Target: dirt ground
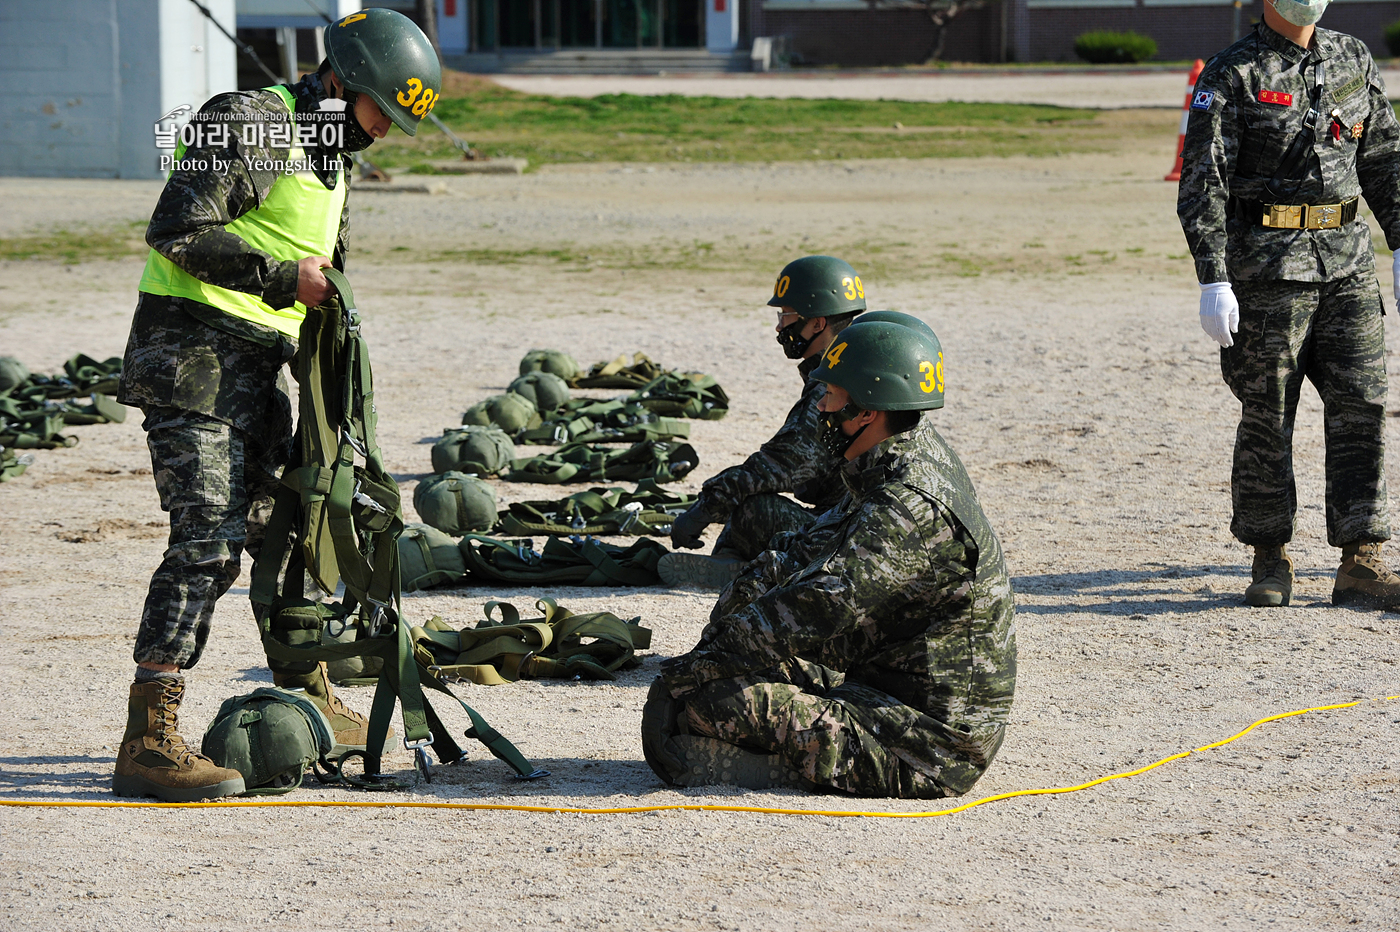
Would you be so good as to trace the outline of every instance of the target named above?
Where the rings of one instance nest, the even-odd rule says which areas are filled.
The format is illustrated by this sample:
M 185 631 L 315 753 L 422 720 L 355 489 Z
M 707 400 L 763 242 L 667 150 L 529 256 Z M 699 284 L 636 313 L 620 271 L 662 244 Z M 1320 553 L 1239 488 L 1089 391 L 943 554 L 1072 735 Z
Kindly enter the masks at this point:
M 692 425 L 702 466 L 684 488 L 743 458 L 776 428 L 799 384 L 772 337 L 767 288 L 785 259 L 823 250 L 860 257 L 872 306 L 915 312 L 936 327 L 947 354 L 948 403 L 934 418 L 967 464 L 1008 556 L 1018 600 L 1020 678 L 1006 745 L 970 799 L 1027 788 L 1071 786 L 1227 738 L 1261 717 L 1359 699 L 1358 706 L 1270 722 L 1231 744 L 1084 792 L 1008 800 L 937 818 L 886 819 L 720 812 L 599 814 L 310 808 L 182 810 L 0 807 L 0 928 L 49 930 L 306 928 L 857 929 L 1393 929 L 1400 925 L 1399 624 L 1394 615 L 1331 608 L 1328 597 L 1337 555 L 1324 541 L 1320 403 L 1306 391 L 1296 438 L 1300 496 L 1295 605 L 1271 611 L 1243 607 L 1249 554 L 1228 536 L 1229 464 L 1237 406 L 1219 379 L 1216 350 L 1196 325 L 1197 291 L 1166 183 L 1178 116 L 1161 110 L 1162 141 L 1125 153 L 1044 159 L 643 168 L 593 166 L 452 180 L 442 196 L 354 193 L 357 258 L 350 269 L 373 353 L 384 454 L 406 491 L 429 470 L 428 444 L 472 402 L 504 388 L 528 348 L 563 346 L 585 364 L 626 351 L 715 374 L 734 400 L 728 419 Z M 0 739 L 0 800 L 106 803 L 132 669 L 129 645 L 164 535 L 138 413 L 124 424 L 80 427 L 77 448 L 38 453 L 26 476 L 0 486 L 0 674 L 7 709 Z M 564 589 L 553 592 L 569 608 L 641 615 L 656 637 L 643 666 L 610 684 L 530 682 L 460 693 L 553 777 L 524 785 L 479 747 L 432 785 L 375 799 L 599 807 L 700 803 L 909 814 L 928 804 L 773 793 L 665 789 L 641 760 L 639 710 L 659 659 L 691 647 L 711 605 L 705 594 L 657 589 Z M 141 262 L 131 259 L 66 265 L 30 260 L 0 267 L 0 350 L 46 372 L 79 350 L 100 357 L 122 352 Z M 149 213 L 158 185 L 0 179 L 0 236 L 84 219 L 139 220 Z M 191 677 L 183 731 L 198 737 L 222 699 L 269 682 L 246 603 L 247 572 L 217 610 L 209 651 Z M 406 596 L 406 615 L 471 624 L 488 598 L 529 605 L 533 590 L 462 588 Z M 366 800 L 367 796 L 312 786 L 291 800 Z M 500 483 L 503 500 L 538 497 L 539 488 Z M 368 690 L 348 690 L 348 702 L 368 710 Z M 1387 337 L 1392 372 L 1400 334 Z

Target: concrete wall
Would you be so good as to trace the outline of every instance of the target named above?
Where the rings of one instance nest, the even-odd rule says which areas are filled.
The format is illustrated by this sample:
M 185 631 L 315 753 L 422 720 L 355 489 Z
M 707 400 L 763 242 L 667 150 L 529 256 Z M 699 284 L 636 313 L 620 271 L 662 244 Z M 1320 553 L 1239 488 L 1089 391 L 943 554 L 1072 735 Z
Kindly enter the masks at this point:
M 214 94 L 235 88 L 235 48 L 186 0 L 6 0 L 0 4 L 0 174 L 37 176 L 159 178 L 153 125 L 160 116 L 182 103 L 197 107 Z M 234 25 L 233 0 L 206 0 L 205 4 L 231 31 Z

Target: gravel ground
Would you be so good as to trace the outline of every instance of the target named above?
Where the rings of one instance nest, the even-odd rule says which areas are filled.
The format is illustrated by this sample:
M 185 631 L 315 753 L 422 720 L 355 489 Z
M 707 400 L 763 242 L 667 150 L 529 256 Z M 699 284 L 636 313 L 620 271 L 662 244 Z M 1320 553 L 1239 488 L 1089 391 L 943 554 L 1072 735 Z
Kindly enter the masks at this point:
M 966 463 L 1006 550 L 1019 600 L 1020 682 L 1005 747 L 971 797 L 1080 783 L 1227 738 L 1262 716 L 1361 699 L 1359 706 L 1271 722 L 1230 745 L 1084 792 L 1010 800 L 935 819 L 863 819 L 724 812 L 600 814 L 309 808 L 182 810 L 0 807 L 0 928 L 49 930 L 291 928 L 931 929 L 1396 928 L 1400 923 L 1397 700 L 1400 636 L 1395 615 L 1334 609 L 1327 603 L 1337 554 L 1324 544 L 1320 403 L 1305 392 L 1295 444 L 1301 485 L 1295 605 L 1267 611 L 1242 607 L 1248 553 L 1228 536 L 1228 471 L 1236 406 L 1219 379 L 1215 351 L 1196 326 L 1196 290 L 1162 174 L 1173 152 L 1175 117 L 1164 112 L 1162 142 L 1122 156 L 633 169 L 592 166 L 454 181 L 444 197 L 357 193 L 354 281 L 374 359 L 384 454 L 406 491 L 428 470 L 428 443 L 470 403 L 505 386 L 527 348 L 566 346 L 584 363 L 640 348 L 665 364 L 714 372 L 734 400 L 727 420 L 693 424 L 702 477 L 738 461 L 775 429 L 798 387 L 762 304 L 782 256 L 859 247 L 879 272 L 865 275 L 872 305 L 919 313 L 941 334 L 948 362 L 948 406 L 934 416 Z M 138 417 L 121 424 L 77 428 L 79 447 L 38 453 L 27 475 L 0 487 L 0 668 L 10 723 L 0 734 L 0 801 L 106 802 L 131 670 L 130 641 L 164 534 Z M 642 762 L 637 731 L 641 702 L 659 659 L 691 647 L 711 599 L 662 589 L 564 589 L 553 592 L 569 608 L 639 614 L 657 634 L 643 667 L 610 684 L 530 682 L 461 693 L 553 777 L 524 785 L 481 750 L 415 792 L 369 796 L 311 787 L 289 797 L 301 801 L 425 801 L 589 807 L 713 804 L 911 814 L 926 804 L 773 793 L 665 789 Z M 0 267 L 0 351 L 47 370 L 74 352 L 111 355 L 123 349 L 140 260 L 17 264 Z M 217 610 L 209 651 L 191 677 L 183 730 L 197 737 L 222 699 L 269 681 L 246 606 L 247 572 Z M 141 220 L 158 190 L 145 183 L 0 181 L 3 230 L 32 230 L 86 216 Z M 532 599 L 531 590 L 463 588 L 406 596 L 405 614 L 471 624 L 488 598 Z M 680 269 L 618 259 L 646 248 L 683 254 L 699 238 L 716 244 Z M 508 262 L 511 249 L 596 251 L 597 260 Z M 444 248 L 495 248 L 492 264 L 428 258 Z M 496 484 L 502 499 L 537 497 L 538 489 Z M 347 690 L 348 701 L 367 710 L 368 691 Z

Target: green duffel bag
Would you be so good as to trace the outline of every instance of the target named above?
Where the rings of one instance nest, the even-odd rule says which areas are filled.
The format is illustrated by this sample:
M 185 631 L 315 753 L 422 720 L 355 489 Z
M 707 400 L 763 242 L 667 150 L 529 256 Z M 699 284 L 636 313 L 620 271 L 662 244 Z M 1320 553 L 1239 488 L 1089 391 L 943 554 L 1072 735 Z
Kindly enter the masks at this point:
M 424 523 L 451 536 L 460 537 L 472 531 L 490 529 L 496 521 L 496 495 L 490 484 L 476 477 L 457 471 L 449 471 L 420 480 L 413 494 L 413 506 Z
M 454 583 L 466 576 L 466 567 L 456 541 L 441 531 L 424 524 L 408 523 L 398 539 L 402 591 L 406 592 Z
M 308 769 L 334 751 L 334 737 L 326 717 L 304 692 L 265 687 L 248 694 L 226 699 L 203 736 L 201 752 L 219 766 L 235 769 L 243 776 L 247 795 L 285 794 L 300 786 Z
M 541 419 L 534 402 L 524 395 L 509 393 L 493 396 L 469 408 L 462 416 L 462 425 L 483 426 L 494 426 L 511 435 L 540 425 Z
M 571 399 L 567 383 L 561 378 L 548 372 L 541 371 L 525 374 L 511 382 L 507 389 L 509 393 L 517 394 L 529 399 L 536 407 L 541 417 L 551 414 Z
M 523 376 L 533 372 L 547 372 L 567 381 L 577 377 L 582 371 L 578 363 L 570 354 L 559 350 L 531 349 L 519 362 L 519 374 Z
M 434 444 L 430 455 L 434 473 L 454 471 L 477 476 L 495 476 L 508 469 L 515 456 L 515 447 L 510 437 L 496 427 L 469 426 L 464 428 L 450 428 L 445 430 L 442 438 Z

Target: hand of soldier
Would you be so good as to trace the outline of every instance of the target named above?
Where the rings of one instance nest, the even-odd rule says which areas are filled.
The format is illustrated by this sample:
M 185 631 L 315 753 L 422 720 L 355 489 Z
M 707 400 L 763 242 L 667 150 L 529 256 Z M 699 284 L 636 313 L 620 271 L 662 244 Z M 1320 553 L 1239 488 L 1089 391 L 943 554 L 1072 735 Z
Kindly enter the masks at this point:
M 1200 321 L 1203 331 L 1223 347 L 1231 347 L 1234 342 L 1231 334 L 1238 331 L 1239 321 L 1239 304 L 1228 281 L 1216 283 L 1201 284 Z
M 1392 269 L 1394 294 L 1396 298 L 1397 304 L 1400 307 L 1400 252 L 1396 252 L 1393 257 Z
M 703 545 L 700 536 L 711 521 L 701 510 L 700 505 L 696 504 L 675 518 L 672 524 L 671 541 L 673 549 L 698 549 Z
M 333 288 L 320 269 L 332 266 L 332 260 L 324 256 L 309 256 L 298 261 L 297 301 L 308 307 L 320 306 L 333 292 Z

